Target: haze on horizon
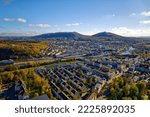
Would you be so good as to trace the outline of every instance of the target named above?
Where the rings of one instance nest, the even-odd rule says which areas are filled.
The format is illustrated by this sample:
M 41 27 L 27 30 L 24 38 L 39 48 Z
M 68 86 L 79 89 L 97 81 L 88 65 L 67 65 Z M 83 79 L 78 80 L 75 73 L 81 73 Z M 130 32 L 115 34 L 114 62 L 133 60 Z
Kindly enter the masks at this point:
M 105 31 L 115 33 L 124 36 L 150 36 L 150 1 L 146 0 L 123 0 L 125 1 L 117 0 L 43 0 L 0 0 L 0 35 L 28 35 L 34 35 L 43 33 L 60 32 L 77 32 L 88 35 L 91 35 L 96 33 Z

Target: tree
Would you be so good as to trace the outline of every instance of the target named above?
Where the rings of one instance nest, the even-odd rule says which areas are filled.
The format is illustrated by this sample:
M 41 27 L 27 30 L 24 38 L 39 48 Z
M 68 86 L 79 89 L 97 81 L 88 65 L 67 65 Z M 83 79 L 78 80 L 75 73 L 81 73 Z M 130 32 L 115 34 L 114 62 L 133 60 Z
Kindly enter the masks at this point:
M 145 95 L 146 91 L 145 93 L 146 89 L 146 83 L 141 81 L 137 83 L 137 86 L 139 90 L 139 95 Z
M 11 80 L 12 81 L 14 77 L 14 74 L 11 72 L 10 71 L 7 75 L 7 78 Z
M 147 91 L 148 97 L 150 100 L 150 90 Z
M 87 79 L 87 82 L 89 86 L 92 86 L 93 85 L 93 81 L 94 79 L 95 78 L 91 77 Z
M 139 92 L 139 90 L 137 86 L 133 83 L 132 82 L 130 89 L 130 95 L 132 98 L 133 100 L 134 98 L 134 96 L 138 96 Z
M 114 89 L 117 90 L 119 89 L 119 85 L 118 82 L 114 82 L 113 85 Z
M 39 95 L 40 94 L 36 92 L 34 95 L 34 97 L 38 97 Z
M 4 72 L 5 71 L 4 68 L 0 68 L 0 72 Z
M 132 100 L 132 98 L 130 97 L 122 97 L 122 100 Z
M 53 98 L 51 88 L 48 88 L 50 89 L 46 92 L 48 97 L 51 99 Z
M 20 71 L 21 76 L 24 81 L 27 80 L 27 76 L 28 72 L 26 69 Z
M 0 76 L 0 91 L 2 87 L 2 80 Z
M 116 100 L 117 100 L 117 95 L 116 90 L 112 87 L 111 86 L 110 91 L 111 99 Z
M 120 78 L 119 83 L 119 88 L 125 87 L 124 86 L 124 79 L 122 78 Z
M 143 95 L 142 97 L 141 95 L 141 100 L 148 100 L 148 95 Z
M 129 96 L 130 92 L 130 87 L 127 83 L 123 88 L 122 92 L 123 90 L 123 96 L 126 96 L 124 97 Z
M 84 74 L 82 70 L 79 71 L 80 75 L 81 76 L 85 75 Z
M 40 86 L 38 85 L 42 85 L 41 84 L 42 79 L 40 77 L 36 77 L 34 80 L 35 85 Z

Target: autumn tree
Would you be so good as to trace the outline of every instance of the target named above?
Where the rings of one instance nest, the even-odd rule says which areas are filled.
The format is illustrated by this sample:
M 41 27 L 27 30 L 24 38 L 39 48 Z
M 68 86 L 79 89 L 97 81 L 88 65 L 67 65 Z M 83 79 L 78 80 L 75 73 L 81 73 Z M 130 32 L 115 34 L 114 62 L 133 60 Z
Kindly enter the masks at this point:
M 137 86 L 139 90 L 139 94 L 141 95 L 145 95 L 146 93 L 146 83 L 141 81 L 137 83 Z
M 128 97 L 130 93 L 130 85 L 126 84 L 123 88 L 122 90 L 123 94 L 123 97 Z
M 133 99 L 137 97 L 139 92 L 139 90 L 137 86 L 133 83 L 132 83 L 130 87 L 130 97 Z
M 117 99 L 117 95 L 116 91 L 112 86 L 110 89 L 110 99 L 116 100 Z

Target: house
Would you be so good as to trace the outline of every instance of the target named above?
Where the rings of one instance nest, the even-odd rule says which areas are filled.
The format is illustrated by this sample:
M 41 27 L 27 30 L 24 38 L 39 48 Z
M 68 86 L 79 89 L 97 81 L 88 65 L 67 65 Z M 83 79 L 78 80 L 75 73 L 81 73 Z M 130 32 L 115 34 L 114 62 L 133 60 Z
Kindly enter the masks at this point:
M 101 93 L 100 92 L 104 84 L 101 82 L 97 82 L 94 88 L 97 92 L 97 93 Z

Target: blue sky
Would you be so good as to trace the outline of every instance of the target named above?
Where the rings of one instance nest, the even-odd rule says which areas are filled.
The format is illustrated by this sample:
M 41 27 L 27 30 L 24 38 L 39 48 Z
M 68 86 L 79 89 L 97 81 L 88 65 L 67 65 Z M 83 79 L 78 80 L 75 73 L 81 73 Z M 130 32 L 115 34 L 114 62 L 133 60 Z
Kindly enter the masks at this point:
M 75 31 L 84 34 L 88 34 L 88 35 L 104 31 L 108 31 L 122 35 L 127 36 L 150 36 L 150 0 L 0 0 L 0 34 L 5 33 L 21 33 L 25 34 L 32 35 L 40 33 L 61 32 L 66 32 L 64 31 L 70 32 Z

